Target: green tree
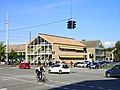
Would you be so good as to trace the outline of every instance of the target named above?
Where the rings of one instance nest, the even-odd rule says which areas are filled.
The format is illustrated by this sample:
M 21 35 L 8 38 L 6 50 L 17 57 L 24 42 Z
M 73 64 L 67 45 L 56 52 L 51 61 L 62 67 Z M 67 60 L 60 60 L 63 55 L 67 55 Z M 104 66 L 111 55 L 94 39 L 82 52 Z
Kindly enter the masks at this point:
M 110 48 L 106 48 L 105 51 L 106 52 L 110 52 L 115 48 L 108 47 Z
M 0 62 L 5 60 L 5 45 L 4 47 L 3 42 L 0 42 Z
M 17 52 L 16 52 L 12 49 L 10 53 L 9 54 L 9 59 L 12 65 L 13 63 L 14 60 L 14 63 L 17 62 L 18 55 Z
M 120 61 L 120 41 L 117 41 L 115 45 L 115 50 L 114 53 L 113 51 L 114 55 L 116 61 Z

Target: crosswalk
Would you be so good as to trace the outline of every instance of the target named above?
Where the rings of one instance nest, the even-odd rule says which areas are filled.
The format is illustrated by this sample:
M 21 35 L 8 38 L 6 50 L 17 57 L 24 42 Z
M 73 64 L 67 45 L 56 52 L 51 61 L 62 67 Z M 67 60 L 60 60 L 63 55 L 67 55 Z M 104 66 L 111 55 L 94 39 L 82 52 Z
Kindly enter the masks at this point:
M 69 82 L 69 81 L 67 82 L 67 81 L 61 81 L 60 79 L 59 81 L 57 79 L 56 80 L 55 79 L 53 80 L 53 79 L 49 80 L 48 82 L 44 83 L 41 82 L 39 83 L 36 81 L 36 78 L 35 75 L 19 75 L 19 76 L 16 75 L 16 76 L 9 76 L 8 78 L 7 76 L 0 76 L 0 78 L 3 81 L 3 84 L 4 82 L 11 82 L 11 84 L 10 83 L 7 83 L 8 85 L 5 86 L 14 86 L 16 87 L 20 85 L 22 86 L 22 85 L 29 84 L 29 87 L 30 85 L 36 85 L 34 86 L 35 88 L 42 88 L 38 86 L 45 86 L 43 88 L 46 87 L 48 90 L 49 88 L 57 88 L 56 90 L 58 89 L 58 90 L 61 90 L 61 87 L 60 86 L 65 86 L 65 87 L 62 87 L 62 89 L 64 89 L 64 90 L 79 90 L 79 88 L 76 88 L 76 85 L 77 87 L 81 87 L 81 88 L 89 88 L 89 90 L 110 90 L 110 88 L 107 89 L 103 87 L 94 86 L 94 85 L 85 85 L 85 84 L 79 84 L 79 83 L 76 83 L 74 84 L 74 82 L 72 83 L 72 82 Z M 6 88 L 6 87 L 0 87 L 0 90 L 9 90 L 9 87 Z M 72 88 L 71 87 L 69 88 L 69 87 L 66 87 L 66 85 L 72 85 Z M 60 89 L 58 89 L 58 86 Z M 26 90 L 29 90 L 29 89 L 26 89 Z M 111 89 L 111 90 L 114 90 L 114 89 Z M 11 88 L 10 90 L 12 90 Z M 34 89 L 31 89 L 34 90 Z M 44 89 L 41 89 L 44 90 Z M 75 86 L 75 87 L 74 86 Z M 25 87 L 24 88 L 25 88 Z M 15 90 L 15 89 L 14 89 Z
M 1 88 L 0 86 L 0 90 L 9 90 L 6 88 Z

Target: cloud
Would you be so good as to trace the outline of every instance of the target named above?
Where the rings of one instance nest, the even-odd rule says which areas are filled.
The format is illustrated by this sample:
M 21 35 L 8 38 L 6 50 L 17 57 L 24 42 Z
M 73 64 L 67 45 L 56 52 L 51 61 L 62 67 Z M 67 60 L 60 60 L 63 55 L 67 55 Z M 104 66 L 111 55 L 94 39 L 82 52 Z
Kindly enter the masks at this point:
M 65 1 L 65 2 L 56 3 L 50 4 L 48 4 L 44 6 L 36 6 L 28 7 L 29 11 L 28 9 L 27 13 L 35 13 L 40 12 L 47 11 L 51 9 L 55 9 L 54 8 L 63 6 L 69 3 Z
M 103 42 L 103 44 L 105 48 L 114 47 L 116 42 L 106 41 L 107 42 Z

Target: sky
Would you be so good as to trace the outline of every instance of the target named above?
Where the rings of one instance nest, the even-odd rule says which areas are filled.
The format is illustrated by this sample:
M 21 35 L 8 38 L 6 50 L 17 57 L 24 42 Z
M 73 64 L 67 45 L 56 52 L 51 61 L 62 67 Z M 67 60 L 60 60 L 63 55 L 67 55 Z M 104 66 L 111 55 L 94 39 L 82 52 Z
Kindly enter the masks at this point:
M 61 36 L 74 38 L 77 40 L 84 40 L 82 39 L 89 40 L 100 40 L 108 45 L 110 45 L 120 40 L 120 0 L 0 0 L 0 41 L 6 42 L 6 32 L 5 34 L 6 29 L 5 25 L 6 15 L 8 12 L 8 20 L 9 26 L 8 24 L 9 43 L 17 44 L 24 43 L 28 42 L 30 39 L 30 33 L 31 31 L 31 36 L 32 38 L 38 35 L 38 33 L 50 34 L 51 35 Z M 74 29 L 67 29 L 67 21 L 71 18 L 72 18 L 72 20 L 76 21 L 76 28 Z

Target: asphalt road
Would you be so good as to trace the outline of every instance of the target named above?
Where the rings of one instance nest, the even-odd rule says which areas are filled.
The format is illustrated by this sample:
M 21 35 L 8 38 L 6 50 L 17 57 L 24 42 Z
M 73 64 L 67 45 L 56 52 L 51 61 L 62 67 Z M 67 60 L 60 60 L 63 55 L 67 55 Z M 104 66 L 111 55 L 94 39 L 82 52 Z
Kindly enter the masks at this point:
M 44 83 L 43 82 L 39 82 L 39 84 L 36 80 L 36 76 L 34 72 L 34 68 L 30 69 L 18 69 L 18 67 L 3 67 L 5 68 L 0 68 L 0 90 L 120 90 L 120 78 L 106 78 L 104 75 L 105 70 L 99 69 L 100 70 L 95 69 L 77 68 L 72 68 L 71 71 L 73 71 L 69 74 L 61 74 L 63 75 L 55 74 L 49 74 L 46 72 L 45 71 L 46 78 L 47 76 L 48 81 Z

